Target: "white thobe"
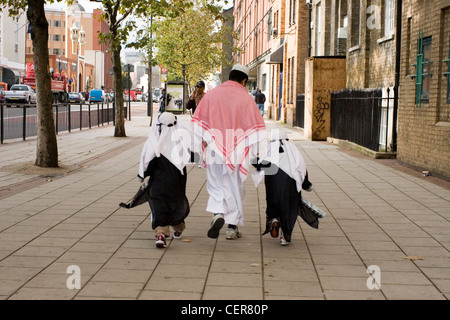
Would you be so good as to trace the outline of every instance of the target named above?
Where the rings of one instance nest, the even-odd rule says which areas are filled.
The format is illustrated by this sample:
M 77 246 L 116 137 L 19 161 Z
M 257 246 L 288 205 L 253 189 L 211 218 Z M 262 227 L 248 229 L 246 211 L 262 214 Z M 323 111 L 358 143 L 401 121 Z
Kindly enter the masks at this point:
M 209 150 L 205 155 L 207 164 L 206 168 L 207 172 L 207 189 L 209 196 L 206 211 L 214 213 L 220 213 L 224 215 L 225 223 L 233 225 L 244 225 L 244 210 L 243 212 L 245 193 L 245 184 L 246 176 L 240 175 L 240 166 L 238 163 L 232 172 L 229 168 L 223 161 L 222 157 L 213 151 Z M 247 162 L 250 155 L 256 156 L 258 149 L 258 144 L 250 145 L 249 154 L 243 162 Z
M 207 171 L 207 189 L 210 196 L 208 202 L 206 210 L 213 213 L 220 213 L 224 215 L 225 223 L 235 225 L 244 225 L 244 218 L 243 205 L 245 194 L 245 181 L 241 181 L 239 173 L 239 167 L 237 166 L 231 173 L 227 171 L 225 164 L 209 164 L 206 169 Z

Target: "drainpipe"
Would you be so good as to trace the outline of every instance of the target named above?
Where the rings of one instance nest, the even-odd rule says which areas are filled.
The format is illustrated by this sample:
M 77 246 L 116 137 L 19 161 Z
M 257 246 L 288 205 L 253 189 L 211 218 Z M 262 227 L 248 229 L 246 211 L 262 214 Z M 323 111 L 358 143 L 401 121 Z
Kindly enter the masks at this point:
M 394 97 L 393 122 L 392 139 L 392 151 L 395 152 L 397 151 L 397 119 L 399 99 L 399 89 L 400 69 L 401 47 L 401 39 L 402 17 L 402 0 L 398 0 L 397 3 L 397 15 L 396 20 L 397 18 L 396 27 L 396 47 L 395 70 L 395 74 Z

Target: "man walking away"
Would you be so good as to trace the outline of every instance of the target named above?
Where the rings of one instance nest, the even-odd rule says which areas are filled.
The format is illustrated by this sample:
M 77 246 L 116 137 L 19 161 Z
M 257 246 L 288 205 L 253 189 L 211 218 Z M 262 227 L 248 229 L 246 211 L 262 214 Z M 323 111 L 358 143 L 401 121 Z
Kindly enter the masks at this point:
M 255 101 L 260 111 L 262 116 L 264 116 L 264 104 L 266 100 L 266 98 L 264 94 L 262 93 L 260 89 L 258 89 L 258 91 L 255 97 Z
M 257 155 L 260 141 L 266 141 L 266 130 L 264 122 L 252 96 L 248 94 L 245 88 L 249 72 L 248 68 L 242 65 L 235 65 L 230 72 L 229 80 L 208 92 L 200 102 L 192 119 L 194 139 L 193 151 L 199 153 L 202 160 L 201 165 L 207 169 L 207 188 L 209 195 L 206 211 L 215 213 L 207 236 L 211 238 L 217 238 L 223 225 L 227 222 L 226 239 L 238 239 L 241 235 L 238 229 L 238 225 L 244 225 L 243 206 L 245 194 L 245 180 L 248 174 L 248 159 L 250 154 Z

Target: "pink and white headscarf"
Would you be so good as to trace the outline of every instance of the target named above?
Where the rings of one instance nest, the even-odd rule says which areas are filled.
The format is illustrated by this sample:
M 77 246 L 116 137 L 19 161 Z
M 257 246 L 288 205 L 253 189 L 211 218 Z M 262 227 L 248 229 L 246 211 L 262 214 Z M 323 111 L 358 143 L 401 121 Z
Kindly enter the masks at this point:
M 226 82 L 211 90 L 203 98 L 197 108 L 195 113 L 192 118 L 194 139 L 193 150 L 203 155 L 203 166 L 206 167 L 205 156 L 206 146 L 217 155 L 226 166 L 231 173 L 238 165 L 242 182 L 248 174 L 248 157 L 250 148 L 256 146 L 262 141 L 266 141 L 266 129 L 264 121 L 259 110 L 254 101 L 242 85 L 234 81 L 226 81 Z

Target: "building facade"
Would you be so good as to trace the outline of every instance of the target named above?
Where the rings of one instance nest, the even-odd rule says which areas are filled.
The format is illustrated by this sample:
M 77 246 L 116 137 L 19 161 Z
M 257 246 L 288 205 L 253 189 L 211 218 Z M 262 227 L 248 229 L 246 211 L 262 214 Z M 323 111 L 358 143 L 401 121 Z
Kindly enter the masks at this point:
M 376 91 L 381 92 L 376 103 L 380 103 L 379 123 L 372 129 L 378 133 L 373 150 L 394 154 L 400 162 L 421 170 L 425 170 L 450 179 L 450 0 L 429 1 L 411 0 L 272 0 L 264 10 L 267 14 L 267 21 L 259 25 L 267 27 L 266 45 L 256 40 L 258 20 L 253 13 L 262 1 L 235 1 L 235 28 L 241 34 L 242 52 L 234 61 L 253 67 L 259 64 L 265 68 L 265 77 L 259 72 L 252 73 L 252 83 L 267 83 L 266 90 L 268 117 L 293 125 L 299 109 L 295 99 L 309 90 L 310 80 L 305 72 L 305 63 L 319 67 L 328 58 L 345 60 L 343 91 L 354 92 Z M 327 88 L 313 88 L 314 91 L 331 91 Z M 314 74 L 320 75 L 320 70 L 314 70 Z M 304 113 L 310 112 L 305 105 Z M 342 77 L 342 73 L 336 75 Z
M 9 17 L 8 7 L 4 7 L 0 13 L 0 81 L 7 83 L 8 87 L 15 83 L 18 83 L 20 78 L 25 75 L 25 37 L 27 30 L 27 22 L 25 14 L 15 18 Z
M 238 39 L 235 46 L 241 50 L 235 55 L 234 62 L 245 65 L 250 68 L 249 81 L 246 88 L 251 92 L 259 88 L 268 97 L 268 66 L 265 62 L 271 52 L 270 43 L 272 36 L 271 0 L 236 0 L 234 4 L 233 16 L 234 18 L 234 29 L 238 34 Z
M 56 73 L 60 73 L 66 76 L 68 80 L 67 92 L 89 92 L 90 89 L 97 88 L 102 88 L 108 92 L 113 91 L 114 86 L 113 75 L 109 72 L 112 67 L 111 55 L 107 51 L 107 45 L 99 43 L 98 38 L 98 32 L 107 32 L 108 28 L 105 21 L 100 20 L 101 10 L 96 9 L 91 12 L 86 12 L 82 6 L 76 2 L 74 4 L 63 9 L 46 9 L 46 17 L 49 24 L 49 39 L 48 43 L 50 68 Z M 26 63 L 33 63 L 32 43 L 30 35 L 28 33 L 26 43 Z M 71 38 L 71 30 L 74 26 L 85 33 L 85 41 L 82 43 Z
M 450 178 L 450 24 L 450 1 L 430 1 L 407 0 L 403 1 L 401 67 L 398 124 L 398 146 L 397 159 L 402 162 L 420 170 L 428 170 L 435 175 Z
M 269 118 L 275 119 L 294 126 L 296 115 L 296 96 L 305 92 L 305 59 L 308 58 L 310 52 L 309 39 L 309 23 L 310 7 L 306 2 L 298 0 L 276 0 L 272 2 L 272 25 L 271 54 L 266 63 L 269 65 Z

